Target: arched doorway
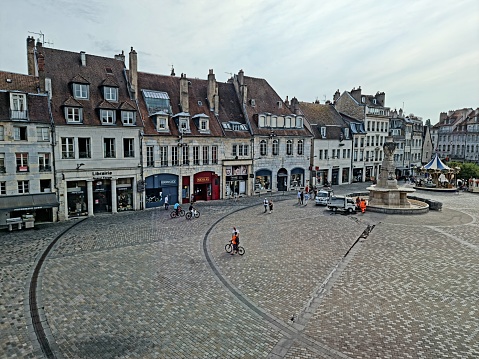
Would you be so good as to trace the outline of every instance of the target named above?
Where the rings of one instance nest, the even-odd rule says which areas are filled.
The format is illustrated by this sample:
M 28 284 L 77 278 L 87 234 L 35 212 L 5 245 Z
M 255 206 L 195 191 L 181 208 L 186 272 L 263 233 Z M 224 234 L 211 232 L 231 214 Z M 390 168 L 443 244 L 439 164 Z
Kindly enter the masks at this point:
M 270 190 L 271 190 L 272 171 L 265 169 L 260 170 L 256 171 L 255 176 L 255 191 Z
M 304 169 L 302 168 L 295 168 L 291 170 L 291 179 L 290 181 L 291 187 L 304 187 L 304 179 L 305 181 L 304 174 Z
M 287 191 L 287 183 L 288 173 L 286 169 L 282 168 L 278 170 L 277 177 L 277 190 L 280 191 Z

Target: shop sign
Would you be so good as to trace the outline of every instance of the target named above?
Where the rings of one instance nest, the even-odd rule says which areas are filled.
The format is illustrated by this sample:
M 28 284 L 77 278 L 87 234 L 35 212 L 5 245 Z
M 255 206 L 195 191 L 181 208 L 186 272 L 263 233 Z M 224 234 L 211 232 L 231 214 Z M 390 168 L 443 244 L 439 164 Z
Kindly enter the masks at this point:
M 168 185 L 171 186 L 176 186 L 177 184 L 177 180 L 175 179 L 171 179 L 167 180 L 162 180 L 160 181 L 162 186 Z
M 208 183 L 210 182 L 210 178 L 208 177 L 197 177 L 196 179 L 196 183 Z
M 93 171 L 92 174 L 94 179 L 107 179 L 111 178 L 111 177 L 113 173 L 112 171 Z

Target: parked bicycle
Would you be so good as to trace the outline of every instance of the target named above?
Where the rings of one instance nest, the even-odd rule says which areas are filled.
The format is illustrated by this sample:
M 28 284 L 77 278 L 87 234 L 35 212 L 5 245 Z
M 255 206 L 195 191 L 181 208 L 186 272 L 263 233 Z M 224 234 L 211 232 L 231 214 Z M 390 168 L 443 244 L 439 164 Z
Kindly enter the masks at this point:
M 227 253 L 231 253 L 233 249 L 233 245 L 231 239 L 225 246 L 225 250 Z M 244 255 L 245 251 L 245 250 L 242 246 L 238 245 L 238 254 L 240 255 Z
M 177 214 L 176 210 L 174 210 L 170 213 L 170 217 L 172 218 L 181 217 L 185 216 L 185 211 L 183 209 L 179 209 Z
M 189 220 L 193 218 L 199 218 L 200 216 L 200 212 L 198 210 L 194 209 L 191 211 L 189 211 L 185 213 L 185 218 Z

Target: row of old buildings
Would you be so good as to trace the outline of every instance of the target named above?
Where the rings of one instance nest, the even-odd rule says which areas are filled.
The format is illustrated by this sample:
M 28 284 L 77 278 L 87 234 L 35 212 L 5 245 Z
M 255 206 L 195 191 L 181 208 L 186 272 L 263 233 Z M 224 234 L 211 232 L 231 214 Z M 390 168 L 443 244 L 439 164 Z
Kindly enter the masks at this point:
M 124 52 L 110 58 L 43 47 L 42 43 L 27 37 L 28 74 L 0 73 L 0 226 L 10 218 L 33 213 L 37 220 L 53 221 L 97 213 L 136 210 L 162 206 L 167 195 L 170 203 L 187 203 L 193 200 L 215 200 L 232 197 L 302 189 L 306 187 L 374 180 L 379 175 L 386 138 L 391 134 L 398 145 L 395 157 L 398 176 L 407 176 L 431 158 L 435 147 L 430 134 L 431 126 L 424 126 L 420 118 L 390 110 L 385 103 L 385 94 L 365 95 L 360 88 L 334 94 L 333 100 L 323 104 L 302 102 L 295 98 L 283 100 L 265 79 L 249 77 L 241 70 L 225 83 L 217 81 L 212 69 L 204 79 L 192 78 L 183 73 L 179 76 L 154 74 L 138 71 L 138 53 L 132 48 L 128 55 L 128 67 Z M 477 112 L 466 120 L 477 122 Z

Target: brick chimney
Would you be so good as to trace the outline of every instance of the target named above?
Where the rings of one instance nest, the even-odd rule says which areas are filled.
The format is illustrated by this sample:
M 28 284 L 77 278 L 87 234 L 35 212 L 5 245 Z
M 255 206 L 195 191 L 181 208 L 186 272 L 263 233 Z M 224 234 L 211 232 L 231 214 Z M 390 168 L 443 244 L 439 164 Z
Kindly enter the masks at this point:
M 45 84 L 45 76 L 46 78 L 45 71 L 45 61 L 43 53 L 41 53 L 41 52 L 37 54 L 38 74 L 39 78 L 40 90 L 41 93 L 44 93 L 46 89 Z
M 339 89 L 334 93 L 333 98 L 333 102 L 335 102 L 339 99 L 340 95 Z
M 383 92 L 377 92 L 375 96 L 377 103 L 384 107 L 385 105 L 385 93 Z
M 214 99 L 216 88 L 216 81 L 213 69 L 209 69 L 208 79 L 207 96 L 208 103 L 211 111 L 215 110 L 215 114 L 218 110 L 215 107 Z
M 131 46 L 131 50 L 129 54 L 129 81 L 132 98 L 136 100 L 138 97 L 137 85 L 138 81 L 137 66 L 138 65 L 137 60 L 137 52 Z
M 351 91 L 351 95 L 357 102 L 362 103 L 361 98 L 361 88 L 359 85 L 358 89 L 353 88 Z
M 124 64 L 125 60 L 125 57 L 123 49 L 121 53 L 122 54 L 115 55 L 114 57 L 115 59 L 123 62 Z
M 188 113 L 189 111 L 189 103 L 188 88 L 188 84 L 189 82 L 185 74 L 181 73 L 180 84 L 180 101 L 181 111 L 184 112 Z
M 28 75 L 37 76 L 37 74 L 35 62 L 35 41 L 33 37 L 28 36 L 27 39 L 27 59 L 28 71 Z
M 86 53 L 83 51 L 81 51 L 80 54 L 81 66 L 85 67 L 86 65 Z
M 215 106 L 214 104 L 215 108 L 214 112 L 217 116 L 219 112 L 219 92 L 218 87 L 216 84 L 214 100 Z

